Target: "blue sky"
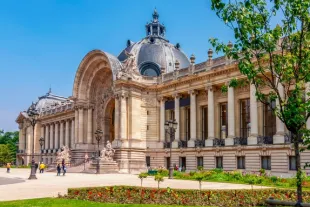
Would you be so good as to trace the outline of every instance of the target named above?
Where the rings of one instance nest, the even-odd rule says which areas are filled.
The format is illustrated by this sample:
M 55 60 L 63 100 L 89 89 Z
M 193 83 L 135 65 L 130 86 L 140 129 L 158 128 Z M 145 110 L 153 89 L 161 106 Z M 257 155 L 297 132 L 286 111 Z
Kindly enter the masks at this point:
M 101 0 L 73 0 L 19 1 L 12 0 L 8 1 L 1 1 L 0 6 L 0 120 L 0 129 L 9 130 L 19 129 L 15 121 L 19 113 L 27 108 L 37 97 L 45 94 L 51 85 L 53 94 L 71 96 L 75 73 L 81 60 L 90 50 L 100 49 L 115 55 L 119 54 L 126 44 L 126 40 L 138 41 L 145 36 L 145 23 L 151 20 L 151 14 L 156 6 L 160 16 L 160 21 L 166 25 L 167 29 L 166 37 L 174 44 L 179 42 L 183 51 L 189 56 L 195 53 L 197 62 L 201 62 L 207 60 L 207 52 L 210 47 L 208 39 L 213 36 L 225 41 L 232 40 L 232 33 L 216 16 L 210 8 L 210 0 L 119 0 L 115 1 Z

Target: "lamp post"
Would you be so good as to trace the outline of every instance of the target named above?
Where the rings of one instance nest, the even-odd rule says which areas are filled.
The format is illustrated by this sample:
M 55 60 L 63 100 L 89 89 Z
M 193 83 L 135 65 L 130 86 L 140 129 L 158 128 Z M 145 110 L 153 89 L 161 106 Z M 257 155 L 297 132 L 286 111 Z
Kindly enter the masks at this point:
M 45 141 L 44 137 L 41 137 L 39 140 L 39 141 L 41 148 L 41 154 L 40 161 L 42 164 L 42 155 L 43 149 L 42 149 Z
M 35 127 L 39 113 L 37 111 L 35 107 L 35 104 L 32 104 L 28 110 L 27 113 L 29 117 L 30 123 L 32 127 L 33 131 L 33 135 L 32 156 L 31 169 L 31 173 L 28 179 L 30 180 L 33 179 L 37 179 L 36 174 L 35 164 L 34 153 L 34 142 L 35 140 L 34 135 Z
M 166 134 L 167 132 L 170 136 L 170 155 L 169 172 L 169 179 L 173 179 L 173 174 L 172 157 L 172 141 L 174 140 L 175 136 L 175 132 L 177 128 L 178 122 L 177 124 L 176 120 L 169 120 L 171 121 L 166 121 L 165 124 L 165 128 Z
M 95 133 L 93 134 L 95 134 L 95 138 L 97 142 L 98 148 L 97 164 L 96 174 L 100 174 L 100 169 L 99 165 L 100 157 L 100 153 L 99 144 L 103 134 L 103 131 L 99 129 L 97 129 Z

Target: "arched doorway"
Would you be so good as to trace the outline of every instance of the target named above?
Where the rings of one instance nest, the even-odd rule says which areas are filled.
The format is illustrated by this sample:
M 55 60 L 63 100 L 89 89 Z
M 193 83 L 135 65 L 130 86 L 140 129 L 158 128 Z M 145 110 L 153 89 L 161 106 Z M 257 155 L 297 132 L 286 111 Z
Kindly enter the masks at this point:
M 115 138 L 115 103 L 115 99 L 111 97 L 112 98 L 108 101 L 106 107 L 105 105 L 104 118 L 105 121 L 104 126 L 104 138 L 105 142 L 108 141 L 109 141 L 112 143 Z

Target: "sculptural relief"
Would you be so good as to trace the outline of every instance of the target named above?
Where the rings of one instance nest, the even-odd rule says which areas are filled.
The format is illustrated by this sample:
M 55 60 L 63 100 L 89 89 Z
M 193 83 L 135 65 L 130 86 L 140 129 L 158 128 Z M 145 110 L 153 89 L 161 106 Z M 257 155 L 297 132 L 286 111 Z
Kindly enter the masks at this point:
M 56 162 L 58 163 L 62 163 L 63 160 L 66 163 L 70 163 L 71 159 L 71 151 L 68 146 L 63 146 L 62 148 L 61 146 L 61 151 L 57 153 Z
M 103 148 L 100 153 L 100 160 L 107 161 L 113 161 L 113 157 L 115 153 L 115 149 L 113 149 L 111 144 L 110 141 L 107 141 L 106 147 Z

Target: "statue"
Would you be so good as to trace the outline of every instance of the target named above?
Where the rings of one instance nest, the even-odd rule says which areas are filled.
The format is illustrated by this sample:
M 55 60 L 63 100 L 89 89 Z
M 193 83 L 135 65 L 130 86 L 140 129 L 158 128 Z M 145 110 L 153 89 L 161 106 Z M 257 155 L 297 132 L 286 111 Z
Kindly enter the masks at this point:
M 62 148 L 61 146 L 61 151 L 57 153 L 56 162 L 58 163 L 62 163 L 64 161 L 66 163 L 70 163 L 71 158 L 70 151 L 70 150 L 68 146 L 63 146 Z
M 111 143 L 108 140 L 106 146 L 106 147 L 103 148 L 100 153 L 100 160 L 109 161 L 113 161 L 113 158 L 115 151 L 112 147 Z

